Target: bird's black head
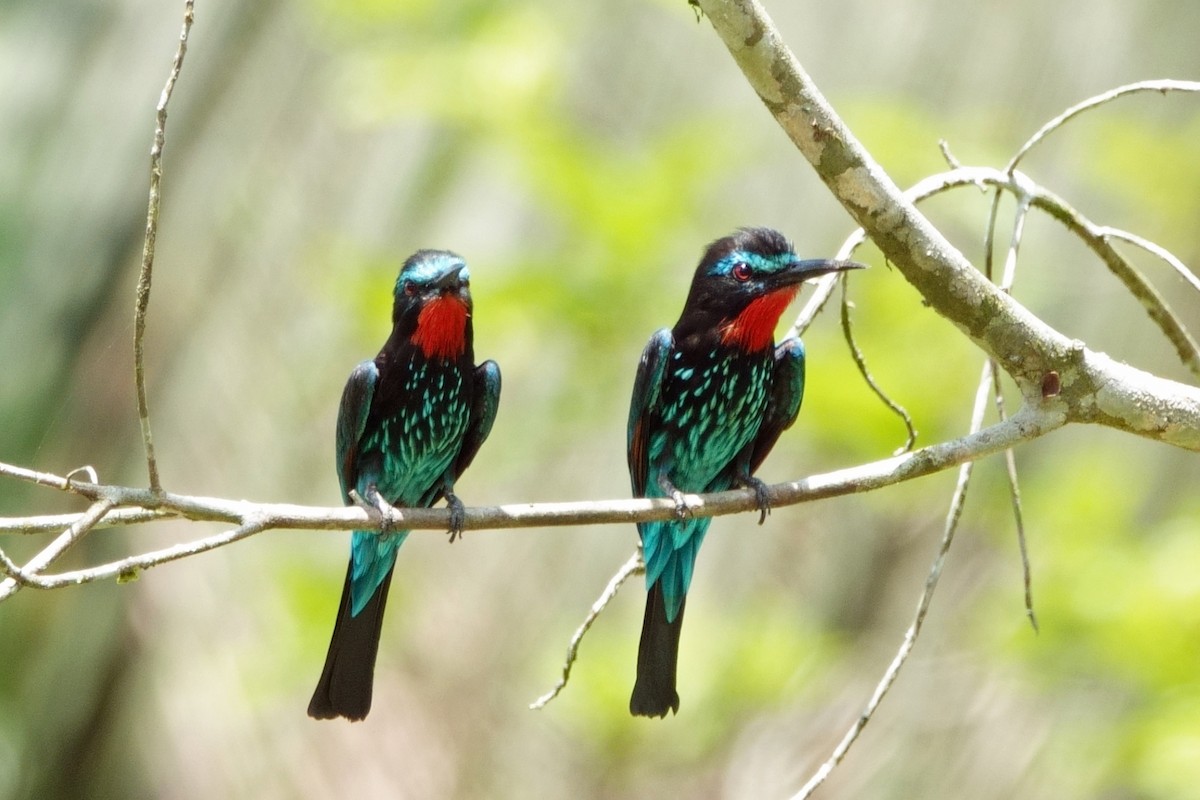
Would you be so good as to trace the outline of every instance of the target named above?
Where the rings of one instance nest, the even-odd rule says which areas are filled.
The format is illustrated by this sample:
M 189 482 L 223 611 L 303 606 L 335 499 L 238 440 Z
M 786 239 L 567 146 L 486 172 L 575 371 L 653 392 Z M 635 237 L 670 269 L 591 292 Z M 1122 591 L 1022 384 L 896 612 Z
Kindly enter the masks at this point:
M 422 249 L 411 255 L 404 263 L 398 275 L 394 289 L 393 322 L 397 322 L 401 315 L 409 311 L 419 311 L 421 307 L 434 300 L 446 296 L 457 296 L 470 307 L 469 272 L 465 260 L 453 252 L 438 250 Z
M 407 259 L 399 272 L 394 289 L 393 324 L 397 333 L 422 348 L 426 355 L 461 355 L 470 344 L 472 302 L 469 290 L 469 273 L 465 260 L 450 251 L 432 250 L 419 250 Z
M 684 326 L 686 333 L 717 329 L 757 347 L 770 343 L 773 330 L 782 312 L 794 297 L 801 282 L 833 272 L 863 267 L 852 261 L 804 260 L 797 257 L 790 242 L 779 232 L 768 228 L 741 228 L 731 235 L 712 242 L 707 248 L 695 273 L 687 301 L 677 329 Z

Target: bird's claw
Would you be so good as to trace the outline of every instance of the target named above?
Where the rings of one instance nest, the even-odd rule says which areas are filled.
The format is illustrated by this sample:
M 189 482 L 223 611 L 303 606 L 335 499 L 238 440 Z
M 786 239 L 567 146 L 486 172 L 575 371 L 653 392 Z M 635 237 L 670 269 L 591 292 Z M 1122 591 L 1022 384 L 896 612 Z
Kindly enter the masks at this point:
M 756 499 L 756 506 L 760 512 L 759 525 L 763 525 L 771 510 L 769 491 L 767 484 L 761 480 L 753 476 L 748 476 L 739 480 L 741 485 L 754 491 Z
M 402 516 L 398 510 L 382 497 L 375 485 L 371 484 L 367 487 L 365 498 L 352 488 L 349 493 L 351 499 L 362 507 L 377 510 L 381 517 L 380 532 L 385 535 L 391 532 L 396 525 L 402 521 Z
M 450 536 L 449 541 L 453 543 L 462 536 L 463 530 L 465 523 L 465 509 L 464 505 L 460 499 L 452 493 L 446 493 L 446 500 L 449 511 L 449 532 Z
M 671 498 L 675 505 L 675 511 L 676 515 L 679 520 L 684 520 L 691 516 L 692 512 L 690 507 L 687 503 L 683 493 L 677 489 L 671 490 Z
M 677 519 L 682 521 L 692 516 L 692 511 L 691 507 L 688 503 L 683 492 L 678 489 L 668 477 L 663 476 L 658 479 L 659 489 L 672 500 L 675 506 L 675 512 Z

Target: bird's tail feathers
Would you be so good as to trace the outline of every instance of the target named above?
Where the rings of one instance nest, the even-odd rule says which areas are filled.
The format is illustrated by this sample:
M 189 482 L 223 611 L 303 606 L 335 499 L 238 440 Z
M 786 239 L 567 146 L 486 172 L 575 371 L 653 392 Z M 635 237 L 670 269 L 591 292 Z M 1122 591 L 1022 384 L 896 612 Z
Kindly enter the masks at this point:
M 397 551 L 408 535 L 407 529 L 380 534 L 368 531 L 355 531 L 351 538 L 351 564 L 349 577 L 352 603 L 352 616 L 358 616 L 377 594 L 379 588 L 390 576 L 394 567 Z
M 388 568 L 376 589 L 357 613 L 352 613 L 354 563 L 351 559 L 324 667 L 308 708 L 308 716 L 318 719 L 332 719 L 340 716 L 356 722 L 365 718 L 371 706 L 374 671 L 387 597 L 393 572 Z
M 646 565 L 646 583 L 648 592 L 658 586 L 662 594 L 666 620 L 672 623 L 676 618 L 691 584 L 696 558 L 708 527 L 709 519 L 703 518 L 680 523 L 665 523 L 656 528 L 646 527 L 642 532 L 644 561 Z M 687 536 L 677 533 L 679 528 L 687 528 Z
M 676 681 L 679 641 L 686 598 L 681 596 L 673 620 L 668 619 L 661 585 L 655 584 L 648 593 L 643 625 L 638 652 L 637 675 L 630 701 L 630 713 L 636 716 L 665 717 L 668 711 L 677 712 L 679 705 Z

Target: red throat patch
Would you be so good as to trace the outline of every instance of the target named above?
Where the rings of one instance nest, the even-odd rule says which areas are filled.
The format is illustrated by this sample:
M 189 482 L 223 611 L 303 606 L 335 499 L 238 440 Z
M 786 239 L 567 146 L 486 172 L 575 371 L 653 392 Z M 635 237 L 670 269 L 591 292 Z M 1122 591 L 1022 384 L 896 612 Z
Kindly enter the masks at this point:
M 740 314 L 721 328 L 721 337 L 724 344 L 738 346 L 747 351 L 757 351 L 772 345 L 774 340 L 774 330 L 783 312 L 797 295 L 800 286 L 788 286 L 752 300 Z
M 439 357 L 443 358 L 459 356 L 464 352 L 466 344 L 466 322 L 469 314 L 467 304 L 457 295 L 443 295 L 426 304 L 419 312 L 416 331 L 412 334 L 412 342 L 419 347 L 427 358 Z

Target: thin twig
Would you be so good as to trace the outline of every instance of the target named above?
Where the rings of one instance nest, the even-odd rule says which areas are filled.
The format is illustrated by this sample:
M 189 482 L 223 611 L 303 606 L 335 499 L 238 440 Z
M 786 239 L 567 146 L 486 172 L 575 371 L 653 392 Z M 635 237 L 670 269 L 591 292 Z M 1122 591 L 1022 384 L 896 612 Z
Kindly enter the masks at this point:
M 645 572 L 640 547 L 612 577 L 602 593 L 593 604 L 588 614 L 572 636 L 568 646 L 560 678 L 550 690 L 538 698 L 528 707 L 532 710 L 538 710 L 543 708 L 560 694 L 567 684 L 582 641 L 591 626 L 612 600 L 628 577 Z
M 97 566 L 53 575 L 39 576 L 29 582 L 36 588 L 53 589 L 103 580 L 114 579 L 123 582 L 135 580 L 142 570 L 213 550 L 251 536 L 265 530 L 268 523 L 262 518 L 254 518 L 233 529 L 215 535 L 173 546 L 129 557 Z M 1 601 L 6 595 L 0 594 Z
M 994 262 L 995 233 L 1003 187 L 995 186 L 990 205 L 988 218 L 985 228 L 983 247 L 984 257 L 984 274 L 988 280 L 992 280 L 994 270 L 993 266 Z
M 0 518 L 0 533 L 11 533 L 35 535 L 63 529 L 80 519 L 80 513 L 67 514 L 42 515 L 19 518 Z M 122 527 L 165 519 L 175 516 L 168 511 L 162 510 L 150 510 L 139 508 L 114 508 L 107 512 L 103 518 L 97 522 L 94 528 Z
M 894 683 L 914 647 L 922 627 L 958 525 L 974 463 L 968 462 L 960 466 L 958 479 L 945 522 L 943 536 L 918 603 L 916 612 L 897 653 L 877 685 L 863 712 L 855 721 L 832 753 L 792 800 L 807 800 L 841 762 L 857 739 Z M 990 360 L 985 362 L 972 413 L 971 430 L 975 432 L 981 429 L 989 392 L 992 364 Z
M 1004 452 L 1006 474 L 1009 485 L 1009 492 L 1016 530 L 1022 569 L 1025 613 L 1036 633 L 1039 629 L 1033 602 L 1031 565 L 1028 553 L 1027 540 L 1014 450 L 1010 448 Z M 1002 391 L 1000 374 L 993 362 L 992 377 L 993 386 L 992 391 L 999 420 L 1003 421 L 1008 418 Z
M 165 129 L 167 118 L 167 108 L 186 53 L 189 33 L 194 19 L 194 0 L 185 0 L 184 18 L 178 46 L 168 77 L 156 109 L 156 124 L 150 157 L 150 181 L 148 207 L 142 262 L 136 290 L 134 341 L 135 380 L 138 411 L 147 464 L 150 490 L 161 492 L 161 485 L 152 437 L 145 379 L 144 358 L 144 334 L 151 287 L 161 197 L 162 155 L 165 144 Z
M 1125 288 L 1143 307 L 1147 314 L 1174 348 L 1181 362 L 1196 376 L 1200 376 L 1200 345 L 1162 295 L 1132 264 L 1113 247 L 1112 238 L 1132 240 L 1121 235 L 1122 231 L 1093 223 L 1052 192 L 1042 187 L 1034 187 L 1032 191 L 1033 205 L 1049 214 L 1078 236 L 1104 263 Z M 1167 256 L 1166 261 L 1178 270 L 1182 263 L 1162 247 L 1154 247 Z
M 1026 615 L 1036 633 L 1038 627 L 1032 596 L 1032 574 L 1027 545 L 1017 470 L 1014 451 L 1010 448 L 1004 452 L 1005 465 L 1021 560 Z M 1009 247 L 1000 283 L 1001 291 L 1011 294 L 1015 281 L 1016 269 L 1026 221 L 1032 204 L 1032 196 L 1024 192 L 1018 195 Z M 991 360 L 989 369 L 991 388 L 999 420 L 1003 421 L 1007 417 L 1000 372 L 995 362 Z M 1020 177 L 1014 174 L 1017 184 L 1023 185 Z
M 1032 203 L 1032 196 L 1022 192 L 1017 198 L 1017 207 L 1015 211 L 1013 223 L 1013 231 L 1010 238 L 1010 244 L 1007 252 L 1003 271 L 999 285 L 1000 289 L 1006 293 L 1011 294 L 1015 279 L 1016 268 L 1018 260 L 1020 245 L 1023 239 L 1024 226 Z
M 941 138 L 938 142 L 938 147 L 940 152 L 947 164 L 952 169 L 956 169 L 962 166 L 961 162 L 951 151 L 948 141 Z
M 878 398 L 889 410 L 899 417 L 905 426 L 907 435 L 904 444 L 894 450 L 893 456 L 910 451 L 915 444 L 917 433 L 912 418 L 907 409 L 895 401 L 878 385 L 866 364 L 866 360 L 854 337 L 851 313 L 851 303 L 848 296 L 848 280 L 843 280 L 840 318 L 843 335 L 855 363 L 863 379 Z
M 12 569 L 13 565 L 7 557 L 3 557 L 3 565 L 9 577 L 0 583 L 0 601 L 4 600 L 26 585 L 42 588 L 48 588 L 39 574 L 91 531 L 96 525 L 113 507 L 113 502 L 105 497 L 93 503 L 91 507 L 70 524 L 68 528 L 21 568 L 17 570 Z
M 1180 259 L 1166 249 L 1154 242 L 1127 231 L 1109 226 L 1097 226 L 1096 231 L 1101 236 L 1120 239 L 1136 246 L 1150 253 L 1171 266 L 1178 276 L 1191 286 L 1193 290 L 1200 292 L 1200 278 L 1187 268 Z
M 1010 449 L 1005 451 L 1006 472 L 1010 483 L 1010 495 L 1017 532 L 1017 536 L 1022 569 L 1024 606 L 1027 618 L 1034 632 L 1039 632 L 1039 626 L 1034 606 L 1032 587 L 1032 571 L 1023 516 L 1021 496 L 1015 464 L 1015 453 Z
M 1005 171 L 1011 173 L 1028 153 L 1051 133 L 1073 118 L 1086 111 L 1096 108 L 1120 97 L 1136 93 L 1149 92 L 1167 93 L 1173 91 L 1200 92 L 1200 82 L 1167 79 L 1142 81 L 1121 86 L 1087 99 L 1070 107 L 1044 125 L 1027 140 L 1017 151 L 1006 166 Z

